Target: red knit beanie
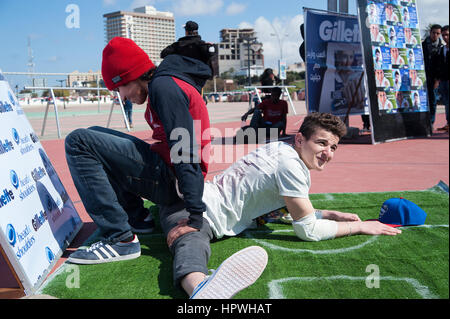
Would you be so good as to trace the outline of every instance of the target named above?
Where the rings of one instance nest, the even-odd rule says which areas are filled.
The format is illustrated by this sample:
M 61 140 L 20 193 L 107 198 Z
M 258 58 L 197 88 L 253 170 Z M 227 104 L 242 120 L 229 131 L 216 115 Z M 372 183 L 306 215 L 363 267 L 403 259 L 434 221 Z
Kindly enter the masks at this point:
M 102 74 L 105 85 L 109 90 L 113 90 L 120 86 L 125 85 L 130 82 L 137 79 L 146 72 L 155 67 L 155 66 L 146 53 L 131 39 L 120 37 L 114 37 L 106 46 L 103 51 L 102 70 Z

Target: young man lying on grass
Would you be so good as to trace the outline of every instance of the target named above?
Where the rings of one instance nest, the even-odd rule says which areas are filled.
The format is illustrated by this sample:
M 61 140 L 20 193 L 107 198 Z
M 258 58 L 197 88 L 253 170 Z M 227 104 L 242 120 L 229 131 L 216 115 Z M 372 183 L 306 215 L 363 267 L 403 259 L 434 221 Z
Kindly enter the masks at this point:
M 214 177 L 213 181 L 205 183 L 203 200 L 207 208 L 204 214 L 203 227 L 199 230 L 191 227 L 187 224 L 189 213 L 179 207 L 161 207 L 160 212 L 161 225 L 167 237 L 167 242 L 174 257 L 174 279 L 176 284 L 180 284 L 191 298 L 229 298 L 256 280 L 264 269 L 267 259 L 252 257 L 237 253 L 225 261 L 212 276 L 208 276 L 207 266 L 210 253 L 210 241 L 213 237 L 233 236 L 239 234 L 251 225 L 254 219 L 276 209 L 286 206 L 293 219 L 292 225 L 296 234 L 303 241 L 317 241 L 358 234 L 377 235 L 395 235 L 402 232 L 376 221 L 361 221 L 356 214 L 325 210 L 319 211 L 314 209 L 308 197 L 310 185 L 310 170 L 323 170 L 328 162 L 332 160 L 337 149 L 339 140 L 346 134 L 345 124 L 336 116 L 324 113 L 312 113 L 305 118 L 292 146 L 282 142 L 269 143 L 250 153 L 233 164 L 221 174 Z M 247 283 L 243 278 L 252 278 Z

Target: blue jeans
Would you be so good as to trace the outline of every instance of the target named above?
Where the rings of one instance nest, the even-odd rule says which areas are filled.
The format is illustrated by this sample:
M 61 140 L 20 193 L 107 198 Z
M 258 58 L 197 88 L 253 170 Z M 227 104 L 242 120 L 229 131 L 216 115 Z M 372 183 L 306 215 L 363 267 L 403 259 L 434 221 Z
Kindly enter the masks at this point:
M 265 122 L 262 115 L 262 111 L 258 108 L 256 108 L 252 116 L 252 118 L 250 122 L 250 127 L 252 127 L 256 130 L 259 128 L 276 128 L 278 129 L 278 133 L 280 133 L 280 131 L 284 131 L 285 134 L 285 131 L 286 123 L 283 121 L 278 122 L 274 123 L 269 122 Z
M 432 79 L 428 79 L 427 77 L 427 91 L 429 107 L 430 112 L 430 116 L 431 124 L 433 125 L 435 121 L 436 109 L 436 102 L 437 104 L 436 97 L 436 91 L 438 91 L 434 89 L 434 82 Z
M 124 133 L 101 127 L 93 127 L 86 129 L 78 129 L 72 132 L 66 137 L 65 144 L 67 162 L 75 185 L 86 210 L 99 229 L 103 238 L 113 243 L 128 238 L 132 236 L 131 227 L 127 221 L 136 217 L 142 210 L 143 202 L 141 198 L 145 198 L 157 204 L 170 205 L 180 201 L 175 188 L 175 177 L 170 167 L 169 168 L 158 154 L 152 151 L 149 144 L 133 136 Z
M 132 125 L 132 114 L 133 112 L 131 108 L 124 108 L 124 111 L 130 125 L 131 123 Z

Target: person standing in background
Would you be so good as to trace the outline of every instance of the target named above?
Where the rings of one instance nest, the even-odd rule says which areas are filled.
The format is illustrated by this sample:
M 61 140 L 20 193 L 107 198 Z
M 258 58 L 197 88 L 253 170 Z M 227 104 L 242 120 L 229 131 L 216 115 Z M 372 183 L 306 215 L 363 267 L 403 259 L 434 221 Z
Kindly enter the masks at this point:
M 131 101 L 125 97 L 123 101 L 123 105 L 124 111 L 128 121 L 130 128 L 133 128 L 132 117 L 132 113 L 133 105 Z
M 449 73 L 448 75 L 449 69 L 449 25 L 447 25 L 442 28 L 442 37 L 445 43 L 441 48 L 437 57 L 437 64 L 439 67 L 439 73 L 437 83 L 435 83 L 435 87 L 438 87 L 439 91 L 441 95 L 441 100 L 445 106 L 446 121 L 446 125 L 438 129 L 438 131 L 444 131 L 449 132 Z
M 441 25 L 437 24 L 432 25 L 430 30 L 430 34 L 422 43 L 423 55 L 425 67 L 426 78 L 428 98 L 430 113 L 431 125 L 433 126 L 435 120 L 436 108 L 436 101 L 435 82 L 438 76 L 437 75 L 438 71 L 436 68 L 436 57 L 440 49 L 443 45 L 441 38 L 440 40 L 441 30 Z

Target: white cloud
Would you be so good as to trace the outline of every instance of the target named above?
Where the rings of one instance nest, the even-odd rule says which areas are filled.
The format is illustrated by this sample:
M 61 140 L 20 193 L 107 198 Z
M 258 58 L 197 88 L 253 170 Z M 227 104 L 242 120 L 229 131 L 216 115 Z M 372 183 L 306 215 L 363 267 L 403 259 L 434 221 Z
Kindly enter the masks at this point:
M 236 15 L 241 13 L 244 12 L 247 7 L 247 5 L 246 4 L 242 4 L 233 2 L 226 8 L 226 14 L 229 15 Z
M 448 14 L 449 10 L 449 4 L 448 0 L 428 0 L 424 1 L 417 1 L 417 8 L 421 30 L 423 30 L 430 24 L 438 24 L 445 25 L 449 23 L 449 18 Z M 422 31 L 420 35 L 423 35 Z
M 62 60 L 63 59 L 59 56 L 51 56 L 45 61 L 52 63 L 56 63 Z
M 173 12 L 177 15 L 184 16 L 205 15 L 209 14 L 213 14 L 223 7 L 223 0 L 176 0 L 173 6 Z
M 292 17 L 278 17 L 270 21 L 263 17 L 257 18 L 253 24 L 246 22 L 239 23 L 239 28 L 254 28 L 259 42 L 263 43 L 263 50 L 265 67 L 277 68 L 278 61 L 282 53 L 284 59 L 288 65 L 294 63 L 302 61 L 299 52 L 299 46 L 303 40 L 300 34 L 300 24 L 303 23 L 303 15 L 299 15 Z M 280 41 L 282 45 L 282 52 L 280 50 Z

